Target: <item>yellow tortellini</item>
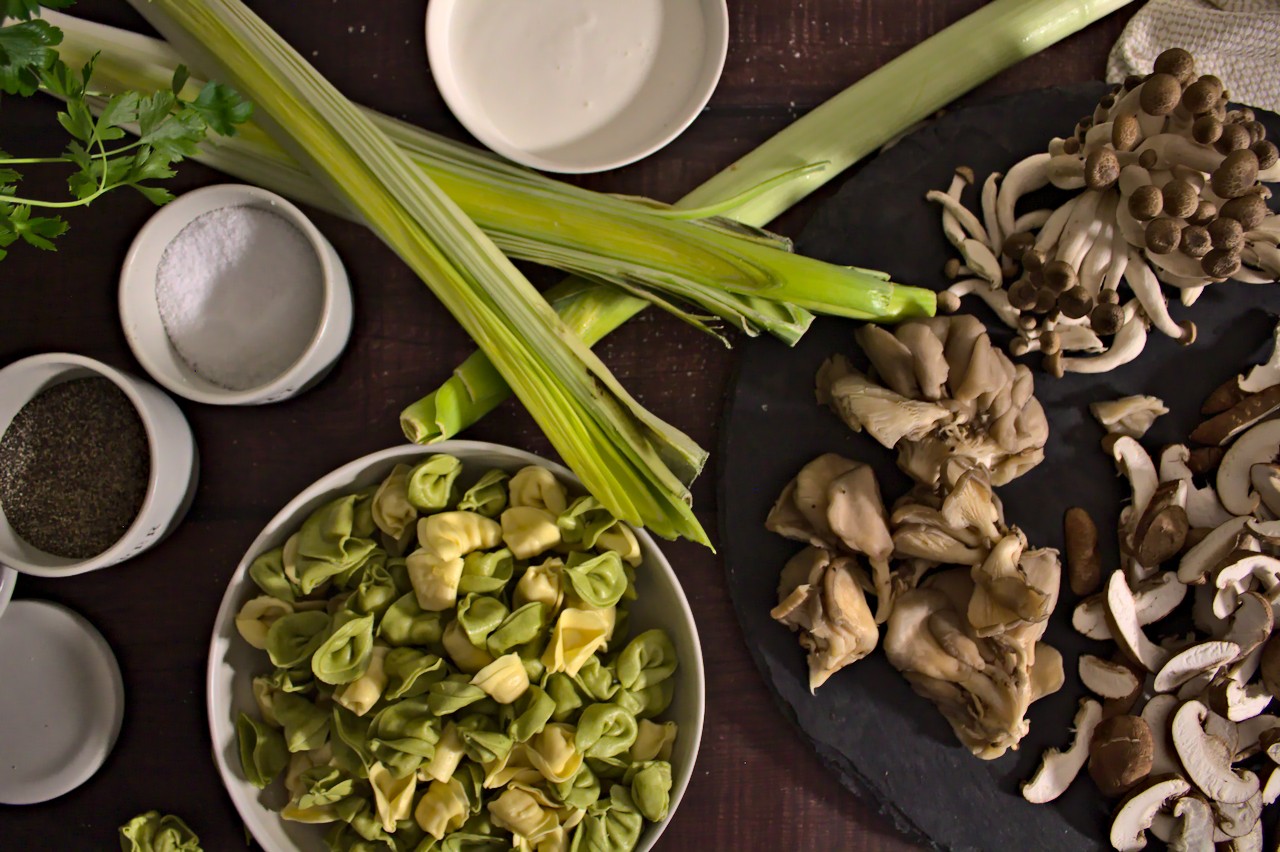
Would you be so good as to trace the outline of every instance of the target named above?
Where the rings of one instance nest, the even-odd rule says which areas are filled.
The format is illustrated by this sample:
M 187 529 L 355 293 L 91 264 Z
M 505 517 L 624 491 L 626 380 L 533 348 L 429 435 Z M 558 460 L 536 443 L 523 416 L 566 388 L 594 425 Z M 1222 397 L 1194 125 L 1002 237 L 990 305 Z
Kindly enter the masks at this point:
M 592 496 L 569 492 L 546 468 L 464 470 L 457 458 L 437 453 L 414 465 L 397 465 L 377 487 L 332 499 L 313 512 L 283 546 L 258 554 L 249 577 L 264 594 L 246 601 L 235 621 L 249 645 L 265 652 L 251 685 L 258 713 L 239 716 L 237 730 L 243 777 L 263 788 L 282 775 L 286 796 L 267 792 L 283 819 L 323 825 L 330 852 L 381 848 L 407 850 L 515 849 L 530 852 L 623 852 L 638 843 L 645 823 L 663 819 L 670 807 L 676 724 L 662 720 L 675 686 L 675 648 L 660 630 L 631 635 L 627 617 L 642 556 L 636 535 Z
M 508 548 L 517 559 L 530 559 L 560 544 L 562 533 L 556 522 L 556 516 L 548 510 L 532 506 L 512 506 L 501 513 L 502 537 Z
M 420 547 L 429 551 L 442 561 L 460 558 L 473 551 L 483 549 L 487 550 L 497 547 L 502 538 L 502 528 L 497 522 L 476 512 L 464 511 L 448 511 L 430 515 L 419 520 L 417 529 Z
M 509 505 L 534 507 L 549 511 L 554 516 L 558 516 L 564 512 L 568 506 L 568 496 L 565 488 L 549 470 L 535 465 L 523 468 L 512 477 L 509 484 Z

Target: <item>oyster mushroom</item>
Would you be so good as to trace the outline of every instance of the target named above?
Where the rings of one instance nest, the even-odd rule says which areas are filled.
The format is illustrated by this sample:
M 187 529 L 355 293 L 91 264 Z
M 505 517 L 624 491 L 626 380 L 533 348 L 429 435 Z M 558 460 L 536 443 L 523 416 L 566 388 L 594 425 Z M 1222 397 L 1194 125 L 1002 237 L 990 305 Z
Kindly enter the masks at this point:
M 889 559 L 894 549 L 894 542 L 888 527 L 888 519 L 874 472 L 870 466 L 860 464 L 836 478 L 829 487 L 827 519 L 831 528 L 844 547 L 853 552 L 865 555 L 871 565 L 873 584 L 877 598 L 876 623 L 883 623 L 887 618 L 892 606 Z
M 1146 434 L 1156 418 L 1169 412 L 1158 397 L 1142 395 L 1135 395 L 1113 400 L 1090 403 L 1090 411 L 1108 433 L 1123 435 L 1137 439 Z
M 968 621 L 980 637 L 1005 632 L 1020 622 L 1037 623 L 1047 620 L 1056 602 L 1060 571 L 1056 555 L 1051 551 L 1026 552 L 1026 538 L 1015 529 L 995 544 L 984 561 L 972 568 L 971 574 L 975 587 L 967 612 Z
M 1063 794 L 1088 760 L 1089 748 L 1095 729 L 1101 720 L 1101 707 L 1097 701 L 1085 697 L 1081 702 L 1073 723 L 1075 735 L 1069 748 L 1064 752 L 1054 748 L 1047 749 L 1042 757 L 1042 761 L 1034 776 L 1020 787 L 1024 798 L 1031 803 L 1043 803 L 1054 800 Z

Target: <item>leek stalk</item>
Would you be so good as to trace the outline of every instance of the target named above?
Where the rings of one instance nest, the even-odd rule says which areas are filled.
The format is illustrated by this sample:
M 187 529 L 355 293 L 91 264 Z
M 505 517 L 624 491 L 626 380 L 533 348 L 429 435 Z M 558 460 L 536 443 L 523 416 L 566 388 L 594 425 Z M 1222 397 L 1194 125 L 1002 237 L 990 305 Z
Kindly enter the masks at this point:
M 471 148 L 367 109 L 365 114 L 433 180 L 509 257 L 536 262 L 615 286 L 661 305 L 697 326 L 703 320 L 671 300 L 688 303 L 751 335 L 762 329 L 793 345 L 808 327 L 814 311 L 862 319 L 896 319 L 933 314 L 932 292 L 910 288 L 899 293 L 883 274 L 832 265 L 789 253 L 789 241 L 723 218 L 690 219 L 666 205 L 596 193 L 551 179 Z M 181 59 L 162 41 L 55 13 L 43 16 L 64 32 L 59 50 L 68 63 L 78 66 L 96 54 L 94 86 L 104 96 L 129 88 L 165 88 Z M 203 145 L 195 159 L 286 196 L 348 216 L 352 212 L 257 126 L 249 125 L 223 143 Z M 782 178 L 745 187 L 736 201 L 744 203 L 822 165 L 798 165 L 781 171 Z
M 587 487 L 615 516 L 669 538 L 681 536 L 710 544 L 692 511 L 688 485 L 700 470 L 707 456 L 691 439 L 646 411 L 623 388 L 585 344 L 571 332 L 504 255 L 388 136 L 239 0 L 130 0 L 131 4 L 176 47 L 206 70 L 214 69 L 256 105 L 259 123 L 360 216 L 425 282 L 483 350 L 565 460 Z
M 994 0 L 889 62 L 802 117 L 677 202 L 675 207 L 696 207 L 734 198 L 763 178 L 805 164 L 825 164 L 724 211 L 747 225 L 763 226 L 906 129 L 1013 64 L 1035 54 L 1122 7 L 1133 0 Z M 502 388 L 493 383 L 482 352 L 470 355 L 440 388 L 403 410 L 400 422 L 408 439 L 425 444 L 448 438 L 480 419 L 505 398 Z M 603 286 L 567 281 L 546 293 L 577 334 L 592 345 L 643 309 L 646 304 Z

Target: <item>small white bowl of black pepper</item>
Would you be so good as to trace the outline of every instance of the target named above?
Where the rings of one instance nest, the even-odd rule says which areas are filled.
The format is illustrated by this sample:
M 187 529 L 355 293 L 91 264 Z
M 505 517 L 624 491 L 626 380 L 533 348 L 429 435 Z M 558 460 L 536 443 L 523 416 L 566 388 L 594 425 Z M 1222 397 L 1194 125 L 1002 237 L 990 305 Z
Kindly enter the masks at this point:
M 191 504 L 197 479 L 197 453 L 191 429 L 177 405 L 153 385 L 90 358 L 69 353 L 48 353 L 25 358 L 0 369 L 0 562 L 18 571 L 41 576 L 69 576 L 117 564 L 156 544 L 175 527 Z

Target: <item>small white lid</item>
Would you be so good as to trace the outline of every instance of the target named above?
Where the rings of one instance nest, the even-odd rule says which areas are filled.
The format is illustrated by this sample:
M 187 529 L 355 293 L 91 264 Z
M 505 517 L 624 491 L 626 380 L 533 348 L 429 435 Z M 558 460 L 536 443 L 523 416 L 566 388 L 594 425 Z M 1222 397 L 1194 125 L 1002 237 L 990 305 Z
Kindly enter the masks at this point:
M 115 656 L 99 632 L 81 616 L 55 603 L 31 600 L 12 601 L 0 619 L 0 761 L 0 803 L 18 805 L 43 802 L 65 794 L 88 780 L 104 762 L 117 738 L 123 718 L 124 701 L 123 682 Z

